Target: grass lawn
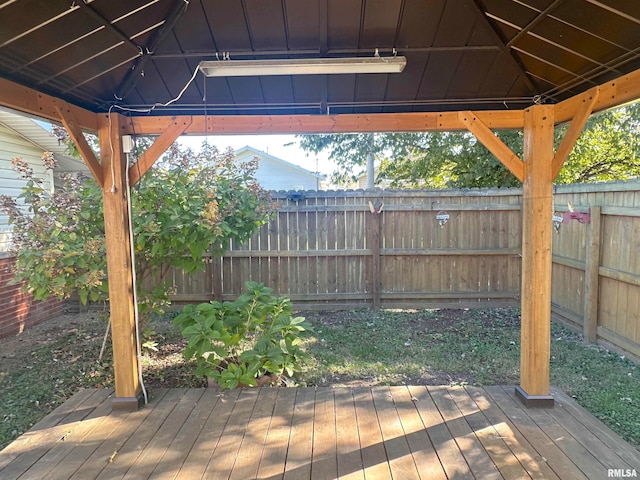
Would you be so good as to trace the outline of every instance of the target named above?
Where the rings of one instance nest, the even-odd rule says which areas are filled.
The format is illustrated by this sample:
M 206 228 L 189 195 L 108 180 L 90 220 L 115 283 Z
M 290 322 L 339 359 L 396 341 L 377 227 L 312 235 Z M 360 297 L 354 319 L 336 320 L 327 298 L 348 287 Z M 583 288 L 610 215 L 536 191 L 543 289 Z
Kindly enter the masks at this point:
M 459 384 L 485 385 L 518 383 L 520 338 L 518 309 L 494 309 L 488 310 L 381 311 L 315 312 L 302 313 L 314 326 L 315 331 L 304 343 L 312 359 L 297 380 L 299 385 L 325 385 L 426 384 L 430 385 Z M 101 363 L 98 358 L 107 322 L 100 314 L 64 315 L 17 336 L 0 340 L 0 449 L 6 445 L 82 387 L 112 387 L 111 353 L 108 347 Z M 551 383 L 562 389 L 629 442 L 640 448 L 640 368 L 629 360 L 598 347 L 583 345 L 579 336 L 554 323 L 552 327 L 551 352 Z M 183 343 L 178 331 L 171 326 L 171 314 L 149 323 L 158 351 L 148 350 L 143 359 L 146 387 L 203 387 L 206 381 L 193 375 L 193 365 L 184 362 L 181 354 Z

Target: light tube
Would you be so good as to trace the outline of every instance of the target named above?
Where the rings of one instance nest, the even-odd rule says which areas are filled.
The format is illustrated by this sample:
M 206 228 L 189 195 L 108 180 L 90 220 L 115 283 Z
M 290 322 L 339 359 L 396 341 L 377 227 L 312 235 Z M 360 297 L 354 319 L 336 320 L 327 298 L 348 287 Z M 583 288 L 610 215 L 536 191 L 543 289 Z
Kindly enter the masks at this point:
M 406 65 L 406 57 L 402 56 L 383 57 L 375 56 L 373 57 L 341 58 L 284 59 L 248 60 L 227 60 L 203 61 L 198 65 L 204 75 L 210 77 L 256 76 L 277 75 L 299 75 L 332 74 L 381 73 L 401 73 Z

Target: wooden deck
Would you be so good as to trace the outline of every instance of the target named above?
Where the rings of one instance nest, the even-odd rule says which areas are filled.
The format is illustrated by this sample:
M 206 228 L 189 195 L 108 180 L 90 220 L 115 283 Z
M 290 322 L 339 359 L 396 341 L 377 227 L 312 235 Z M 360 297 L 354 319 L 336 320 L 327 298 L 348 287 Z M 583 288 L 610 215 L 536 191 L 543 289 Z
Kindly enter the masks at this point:
M 133 413 L 111 413 L 110 390 L 82 390 L 0 453 L 0 479 L 184 479 L 387 479 L 511 479 L 530 478 L 553 479 L 608 479 L 608 469 L 634 469 L 640 475 L 640 453 L 560 391 L 553 391 L 557 404 L 552 410 L 525 410 L 514 397 L 514 387 L 400 387 L 360 388 L 273 388 L 238 390 L 224 393 L 209 389 L 170 389 L 153 391 L 149 406 Z

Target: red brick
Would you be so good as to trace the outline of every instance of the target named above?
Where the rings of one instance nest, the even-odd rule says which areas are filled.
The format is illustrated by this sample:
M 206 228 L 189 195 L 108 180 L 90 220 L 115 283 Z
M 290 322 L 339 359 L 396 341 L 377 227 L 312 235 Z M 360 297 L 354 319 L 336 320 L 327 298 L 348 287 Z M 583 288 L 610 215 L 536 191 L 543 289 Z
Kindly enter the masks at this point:
M 62 313 L 64 308 L 64 301 L 54 298 L 48 300 L 44 302 L 35 302 L 30 295 L 20 291 L 22 284 L 12 285 L 8 284 L 12 277 L 12 269 L 15 259 L 11 257 L 0 259 L 0 338 L 19 333 L 25 329 L 38 324 Z

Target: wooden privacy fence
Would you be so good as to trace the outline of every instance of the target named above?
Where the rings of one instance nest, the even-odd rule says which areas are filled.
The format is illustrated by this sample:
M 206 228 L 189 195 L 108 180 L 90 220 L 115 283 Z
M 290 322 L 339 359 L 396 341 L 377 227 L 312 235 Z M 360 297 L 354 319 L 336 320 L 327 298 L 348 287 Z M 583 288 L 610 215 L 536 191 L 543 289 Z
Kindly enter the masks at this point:
M 173 272 L 173 281 L 177 290 L 174 300 L 179 302 L 220 298 L 225 300 L 237 297 L 248 280 L 260 281 L 273 288 L 277 294 L 290 297 L 297 307 L 309 309 L 342 309 L 364 307 L 403 308 L 421 308 L 518 305 L 520 285 L 520 245 L 521 241 L 520 190 L 439 191 L 311 191 L 290 193 L 281 192 L 274 195 L 279 204 L 277 216 L 244 245 L 232 244 L 223 259 L 213 259 L 202 274 L 185 276 L 180 272 Z M 437 219 L 438 214 L 449 217 L 446 222 Z
M 173 301 L 178 304 L 218 299 L 227 300 L 236 298 L 249 280 L 264 282 L 279 295 L 288 296 L 300 309 L 344 309 L 370 307 L 393 308 L 444 308 L 518 306 L 520 293 L 521 210 L 522 194 L 521 189 L 412 191 L 331 191 L 279 192 L 273 195 L 280 206 L 276 217 L 244 245 L 232 244 L 223 258 L 209 259 L 206 270 L 189 276 L 178 270 L 169 272 L 176 290 Z M 553 277 L 552 310 L 554 317 L 584 331 L 587 339 L 610 344 L 640 357 L 640 181 L 624 183 L 557 187 L 554 198 L 556 212 L 560 215 L 569 210 L 568 203 L 578 212 L 591 211 L 591 223 L 581 223 L 574 220 L 560 225 L 553 241 Z
M 553 242 L 552 305 L 553 318 L 562 320 L 583 329 L 586 340 L 613 346 L 640 357 L 640 181 L 635 182 L 593 185 L 559 186 L 553 198 L 558 213 L 567 212 L 569 202 L 575 211 L 591 213 L 590 223 L 582 224 L 576 221 L 561 224 Z

